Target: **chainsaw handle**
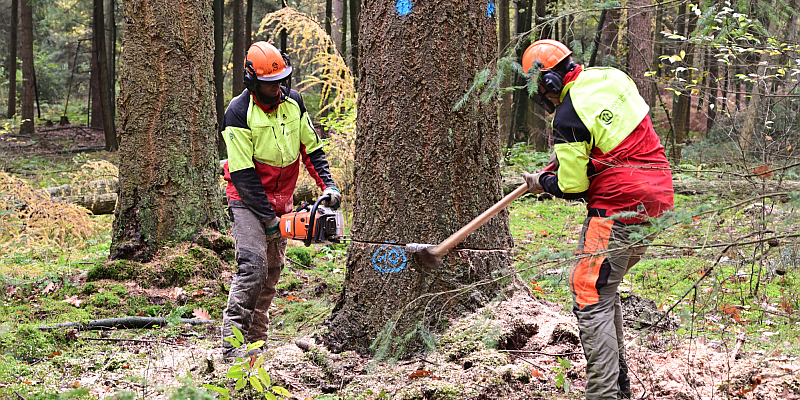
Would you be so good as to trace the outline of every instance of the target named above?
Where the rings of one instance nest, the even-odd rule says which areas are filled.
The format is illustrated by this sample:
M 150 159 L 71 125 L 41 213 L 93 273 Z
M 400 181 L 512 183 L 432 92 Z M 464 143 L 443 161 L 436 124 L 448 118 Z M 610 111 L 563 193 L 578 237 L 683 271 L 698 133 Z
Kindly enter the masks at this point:
M 327 194 L 319 197 L 315 202 L 310 212 L 309 219 L 309 223 L 307 231 L 307 236 L 304 242 L 305 246 L 308 247 L 310 246 L 313 240 L 314 236 L 315 221 L 316 221 L 315 215 L 318 207 L 321 202 L 327 200 L 331 200 L 331 195 Z

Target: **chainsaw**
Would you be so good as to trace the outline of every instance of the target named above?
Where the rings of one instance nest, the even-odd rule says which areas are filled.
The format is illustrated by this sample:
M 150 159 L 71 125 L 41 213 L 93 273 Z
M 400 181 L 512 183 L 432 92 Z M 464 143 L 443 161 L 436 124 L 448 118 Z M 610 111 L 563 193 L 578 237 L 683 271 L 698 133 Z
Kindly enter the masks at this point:
M 346 240 L 344 236 L 344 222 L 342 212 L 320 205 L 323 201 L 331 199 L 329 194 L 318 198 L 312 207 L 308 202 L 304 202 L 293 212 L 282 215 L 279 226 L 282 238 L 304 241 L 306 248 L 312 244 L 336 244 Z

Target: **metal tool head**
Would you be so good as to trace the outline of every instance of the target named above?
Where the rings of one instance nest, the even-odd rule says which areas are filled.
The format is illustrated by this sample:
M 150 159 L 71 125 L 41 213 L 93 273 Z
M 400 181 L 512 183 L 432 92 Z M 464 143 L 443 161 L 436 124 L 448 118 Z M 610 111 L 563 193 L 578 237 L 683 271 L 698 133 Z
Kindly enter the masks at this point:
M 428 268 L 427 272 L 440 266 L 442 261 L 440 256 L 431 251 L 435 246 L 430 246 L 414 253 L 424 265 L 424 266 Z
M 408 243 L 405 247 L 407 251 L 411 252 L 412 253 L 416 253 L 422 250 L 428 248 L 433 247 L 435 246 L 430 244 Z

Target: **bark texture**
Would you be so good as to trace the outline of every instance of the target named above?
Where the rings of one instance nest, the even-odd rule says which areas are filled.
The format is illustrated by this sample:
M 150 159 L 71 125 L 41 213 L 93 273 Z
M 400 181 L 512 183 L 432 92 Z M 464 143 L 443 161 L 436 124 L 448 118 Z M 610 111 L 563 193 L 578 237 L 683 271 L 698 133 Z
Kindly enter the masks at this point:
M 19 5 L 18 0 L 11 0 L 9 43 L 8 44 L 9 48 L 8 61 L 8 97 L 6 118 L 13 118 L 16 113 L 16 91 L 17 57 L 18 35 L 18 29 Z
M 22 76 L 21 115 L 22 121 L 20 131 L 23 134 L 28 134 L 34 132 L 34 113 L 35 87 L 35 76 L 33 50 L 33 36 L 32 13 L 32 7 L 27 0 L 21 0 L 19 5 L 20 11 L 20 19 L 19 23 L 20 37 L 20 57 L 22 64 Z
M 221 204 L 216 143 L 213 77 L 211 68 L 213 53 L 211 0 L 186 0 L 165 3 L 148 0 L 125 1 L 125 28 L 119 98 L 120 132 L 119 200 L 115 215 L 111 253 L 111 257 L 147 261 L 164 242 L 188 240 L 203 228 L 225 221 Z
M 628 33 L 629 37 L 628 70 L 629 75 L 635 83 L 641 96 L 646 100 L 651 109 L 655 106 L 652 101 L 652 88 L 653 84 L 651 78 L 645 77 L 645 73 L 649 70 L 649 63 L 653 57 L 653 49 L 651 39 L 651 15 L 649 6 L 651 5 L 652 0 L 633 0 L 629 3 L 631 7 Z
M 451 108 L 470 86 L 475 73 L 490 63 L 496 54 L 495 16 L 487 13 L 488 0 L 476 1 L 458 0 L 413 3 L 405 16 L 395 0 L 364 1 L 361 13 L 359 91 L 354 183 L 355 189 L 352 236 L 344 288 L 330 321 L 328 338 L 332 348 L 365 351 L 383 331 L 382 342 L 396 354 L 420 347 L 425 331 L 437 329 L 447 318 L 492 298 L 497 289 L 496 284 L 468 286 L 510 266 L 507 250 L 512 244 L 506 211 L 496 216 L 457 247 L 463 249 L 445 258 L 443 265 L 428 276 L 417 272 L 419 264 L 403 245 L 409 243 L 439 243 L 503 197 L 500 182 L 500 150 L 496 103 L 482 104 L 475 100 L 455 113 Z M 411 332 L 418 332 L 406 341 L 392 342 L 393 338 L 408 338 Z

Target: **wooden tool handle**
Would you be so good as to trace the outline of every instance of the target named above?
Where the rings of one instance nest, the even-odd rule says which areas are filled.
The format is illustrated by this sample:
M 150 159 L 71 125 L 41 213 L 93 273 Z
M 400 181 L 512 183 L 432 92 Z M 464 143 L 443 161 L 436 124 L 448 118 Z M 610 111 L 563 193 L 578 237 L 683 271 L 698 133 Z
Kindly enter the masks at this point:
M 481 226 L 512 202 L 524 194 L 528 191 L 527 182 L 523 184 L 466 225 L 436 246 L 428 250 L 429 253 L 439 257 L 448 252 L 454 247 L 462 241 L 470 234 Z M 551 172 L 555 170 L 555 164 L 551 163 L 538 172 Z
M 452 235 L 436 246 L 429 250 L 433 255 L 440 256 L 446 253 L 466 238 L 470 234 L 481 226 L 507 206 L 512 202 L 524 194 L 529 190 L 526 182 L 512 192 L 505 196 L 502 200 L 495 204 Z

